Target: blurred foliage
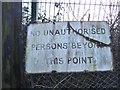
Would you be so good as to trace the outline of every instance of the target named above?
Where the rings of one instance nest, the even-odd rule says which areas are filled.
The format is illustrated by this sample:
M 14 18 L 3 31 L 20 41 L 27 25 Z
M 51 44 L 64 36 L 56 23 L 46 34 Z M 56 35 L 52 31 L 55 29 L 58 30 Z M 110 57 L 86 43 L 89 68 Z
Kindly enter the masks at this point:
M 42 10 L 42 12 L 37 11 L 37 21 L 40 22 L 44 23 L 45 22 L 51 22 L 60 21 L 62 16 L 62 13 L 60 12 L 63 8 L 64 10 L 64 7 L 62 7 L 62 3 L 57 3 L 57 2 L 54 4 L 55 8 L 59 9 L 58 10 L 56 14 L 57 15 L 55 15 L 52 17 L 48 16 L 50 17 L 47 17 L 47 13 L 46 10 Z M 23 6 L 22 9 L 22 24 L 25 25 L 29 24 L 31 21 L 31 10 L 30 12 L 31 9 L 27 6 Z M 43 6 L 42 8 L 44 8 Z M 28 3 L 29 3 L 29 2 L 28 1 Z

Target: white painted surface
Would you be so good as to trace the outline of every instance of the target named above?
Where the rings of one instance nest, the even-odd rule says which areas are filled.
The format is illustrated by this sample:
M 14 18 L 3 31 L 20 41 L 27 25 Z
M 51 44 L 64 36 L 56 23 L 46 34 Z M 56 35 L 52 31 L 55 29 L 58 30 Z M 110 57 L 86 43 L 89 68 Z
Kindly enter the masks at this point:
M 92 71 L 102 71 L 111 70 L 113 69 L 112 62 L 112 57 L 111 48 L 108 46 L 101 47 L 97 47 L 97 46 L 95 43 L 85 39 L 85 38 L 80 35 L 76 34 L 72 29 L 69 35 L 69 30 L 67 24 L 69 23 L 67 22 L 56 22 L 55 24 L 51 23 L 33 24 L 31 24 L 28 28 L 27 38 L 26 57 L 26 72 L 29 73 L 45 73 L 53 71 L 62 72 L 80 72 L 85 70 Z M 86 37 L 88 37 L 99 42 L 101 42 L 107 45 L 111 43 L 110 40 L 110 33 L 108 24 L 105 22 L 94 22 L 90 21 L 92 22 L 70 22 L 70 24 L 73 28 L 74 30 L 83 29 L 83 31 L 86 27 L 88 30 L 84 33 L 78 32 L 80 33 Z M 98 30 L 98 33 L 88 33 L 88 32 L 90 28 L 91 31 L 92 27 L 97 28 L 104 28 L 104 31 L 100 32 L 101 29 Z M 54 35 L 48 34 L 46 34 L 47 30 L 49 32 L 51 29 L 51 32 L 54 32 Z M 61 34 L 61 30 L 62 28 L 62 32 Z M 33 34 L 36 33 L 36 35 Z M 55 61 L 56 59 L 56 63 Z

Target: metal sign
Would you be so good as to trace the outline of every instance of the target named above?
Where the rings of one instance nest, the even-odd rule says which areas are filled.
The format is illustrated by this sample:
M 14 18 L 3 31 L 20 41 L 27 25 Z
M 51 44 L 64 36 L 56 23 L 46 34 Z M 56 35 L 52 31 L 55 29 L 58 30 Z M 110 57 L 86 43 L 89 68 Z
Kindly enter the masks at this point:
M 105 22 L 100 22 L 92 21 L 88 22 L 82 21 L 83 22 L 75 21 L 76 22 L 70 21 L 72 22 L 61 22 L 51 23 L 32 24 L 28 27 L 27 38 L 26 57 L 26 72 L 29 73 L 45 73 L 54 71 L 59 72 L 74 72 L 93 71 L 104 71 L 111 70 L 113 69 L 112 62 L 112 54 L 110 46 L 111 41 L 110 40 L 110 30 L 108 24 Z

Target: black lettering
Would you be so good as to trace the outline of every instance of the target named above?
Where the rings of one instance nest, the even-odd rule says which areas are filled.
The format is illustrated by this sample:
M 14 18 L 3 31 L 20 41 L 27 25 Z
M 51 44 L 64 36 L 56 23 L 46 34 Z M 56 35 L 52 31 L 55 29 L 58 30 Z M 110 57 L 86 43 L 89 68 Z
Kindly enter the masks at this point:
M 60 35 L 60 34 L 59 30 L 56 30 L 55 35 L 57 34 Z
M 35 32 L 34 34 L 31 30 L 31 34 L 34 36 L 35 36 Z
M 54 59 L 53 58 L 50 62 L 50 64 L 55 64 L 56 63 Z
M 84 34 L 89 34 L 87 29 L 85 27 L 84 31 Z
M 68 58 L 68 64 L 82 64 L 93 63 L 91 62 L 95 63 L 97 61 L 92 57 L 74 57 L 72 58 Z
M 44 30 L 44 35 L 48 35 L 48 30 Z
M 76 34 L 76 32 L 75 33 L 72 29 L 72 32 L 75 36 Z M 78 32 L 76 28 L 75 31 L 76 31 Z
M 57 63 L 58 65 L 58 61 L 57 57 L 54 59 L 56 65 Z
M 41 44 L 41 49 L 45 50 L 45 45 L 43 44 Z
M 88 45 L 87 44 L 87 42 L 83 43 L 84 46 Z
M 59 64 L 63 64 L 63 58 L 59 58 Z
M 87 61 L 87 58 L 85 57 L 80 58 L 82 59 L 82 63 L 85 63 L 86 65 Z
M 40 31 L 37 31 L 36 34 L 36 36 L 39 36 L 40 35 Z
M 76 47 L 76 45 L 73 41 L 72 45 L 72 49 L 75 49 Z
M 49 33 L 49 35 L 54 35 L 54 30 L 50 30 Z
M 82 29 L 78 29 L 78 32 L 81 34 L 83 34 L 83 30 Z
M 89 42 L 88 45 L 89 48 L 92 48 L 93 47 L 93 43 Z
M 81 48 L 81 43 L 79 43 L 81 42 L 77 43 L 77 48 Z
M 58 60 L 57 57 L 55 58 L 51 61 L 51 64 L 58 64 Z
M 105 34 L 105 29 L 103 28 L 101 28 L 101 33 L 104 34 Z
M 56 49 L 56 44 L 54 42 L 51 47 L 53 48 L 51 49 Z
M 57 49 L 62 49 L 62 43 L 58 43 L 57 45 Z
M 63 49 L 67 49 L 67 43 L 63 43 Z
M 40 50 L 41 48 L 40 49 L 41 45 L 39 44 L 36 45 L 36 50 Z
M 54 59 L 51 59 L 50 64 L 63 64 L 63 58 L 59 58 L 55 57 Z
M 65 35 L 66 31 L 65 29 L 61 29 L 61 35 Z
M 68 34 L 70 34 L 71 31 L 70 28 L 65 29 L 68 30 Z
M 46 49 L 50 49 L 50 44 L 48 42 L 46 45 Z
M 102 34 L 100 32 L 100 28 L 97 28 L 96 31 L 97 34 Z
M 32 32 L 31 30 L 31 34 L 34 36 L 39 36 L 40 35 L 40 31 L 36 31 Z
M 92 28 L 91 31 L 92 35 L 93 34 L 97 33 L 95 32 L 95 28 Z
M 76 57 L 73 58 L 73 63 L 76 64 L 78 63 L 78 58 Z
M 32 44 L 32 51 L 35 47 L 35 44 Z
M 71 58 L 68 58 L 68 64 L 70 64 Z
M 89 59 L 89 63 L 93 63 L 92 62 L 93 57 L 86 57 Z

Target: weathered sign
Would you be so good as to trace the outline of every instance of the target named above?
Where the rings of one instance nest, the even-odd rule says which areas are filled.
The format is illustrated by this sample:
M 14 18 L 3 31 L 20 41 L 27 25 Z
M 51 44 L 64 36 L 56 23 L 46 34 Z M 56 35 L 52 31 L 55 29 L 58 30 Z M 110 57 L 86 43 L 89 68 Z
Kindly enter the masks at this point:
M 27 34 L 27 38 L 26 57 L 26 72 L 29 73 L 43 73 L 55 71 L 58 72 L 73 72 L 90 71 L 102 71 L 111 70 L 113 69 L 112 62 L 112 55 L 110 45 L 111 45 L 110 36 L 110 32 L 108 24 L 105 22 L 99 22 L 94 21 L 86 22 L 81 22 L 77 21 L 75 22 L 71 21 L 73 22 L 61 22 L 51 23 L 31 24 L 28 28 Z

